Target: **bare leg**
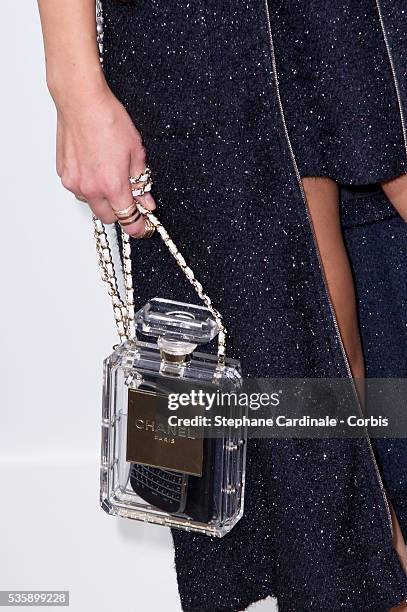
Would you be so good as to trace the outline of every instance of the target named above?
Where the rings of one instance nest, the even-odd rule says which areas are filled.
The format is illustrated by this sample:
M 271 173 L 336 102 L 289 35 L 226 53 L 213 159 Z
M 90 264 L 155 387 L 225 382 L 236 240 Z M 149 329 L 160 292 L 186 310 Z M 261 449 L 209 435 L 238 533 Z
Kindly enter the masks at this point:
M 383 182 L 381 185 L 386 195 L 405 222 L 407 222 L 407 173 L 389 181 Z
M 357 310 L 354 286 L 350 265 L 343 239 L 339 213 L 339 194 L 337 185 L 332 179 L 312 177 L 304 177 L 302 181 L 326 279 L 328 289 L 353 377 L 356 381 L 359 393 L 363 397 L 362 385 L 365 374 L 362 348 L 357 317 Z M 394 535 L 393 544 L 399 556 L 401 563 L 407 575 L 407 558 L 406 547 L 398 521 L 392 508 L 391 509 Z M 407 604 L 401 604 L 396 608 L 399 612 L 407 610 Z M 407 175 L 405 189 L 406 221 L 407 219 Z
M 363 379 L 365 375 L 362 348 L 358 325 L 356 303 L 353 280 L 348 257 L 343 240 L 339 212 L 339 196 L 337 184 L 332 179 L 307 177 L 302 180 L 321 258 L 329 293 L 338 323 L 340 332 L 353 377 L 357 379 Z

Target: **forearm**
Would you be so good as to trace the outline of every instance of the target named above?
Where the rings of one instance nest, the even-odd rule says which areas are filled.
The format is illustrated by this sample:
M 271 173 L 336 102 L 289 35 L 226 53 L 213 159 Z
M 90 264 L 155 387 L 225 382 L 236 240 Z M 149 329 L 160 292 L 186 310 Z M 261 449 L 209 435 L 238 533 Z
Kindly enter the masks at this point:
M 44 44 L 46 64 L 47 84 L 51 94 L 56 101 L 62 101 L 68 97 L 73 98 L 86 95 L 98 90 L 105 85 L 103 74 L 99 60 L 96 38 L 95 9 L 95 0 L 38 0 L 44 39 Z

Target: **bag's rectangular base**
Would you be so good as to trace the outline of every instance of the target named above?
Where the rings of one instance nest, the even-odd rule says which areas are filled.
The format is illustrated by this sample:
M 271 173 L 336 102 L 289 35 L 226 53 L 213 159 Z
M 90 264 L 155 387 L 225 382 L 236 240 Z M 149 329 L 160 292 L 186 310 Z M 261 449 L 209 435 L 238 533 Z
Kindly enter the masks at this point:
M 241 383 L 240 367 L 238 361 L 230 360 L 220 370 L 215 356 L 192 352 L 198 343 L 209 342 L 217 333 L 207 308 L 154 299 L 139 314 L 139 329 L 146 335 L 159 335 L 158 343 L 129 341 L 119 346 L 104 362 L 104 375 L 100 503 L 103 509 L 109 514 L 221 537 L 230 531 L 243 514 L 246 438 L 244 429 L 230 428 L 217 437 L 197 435 L 197 431 L 169 424 L 168 418 L 175 413 L 169 410 L 168 397 L 191 396 L 191 390 L 215 393 L 221 389 L 223 393 L 237 392 Z M 191 416 L 191 405 L 183 402 L 177 408 L 177 416 Z

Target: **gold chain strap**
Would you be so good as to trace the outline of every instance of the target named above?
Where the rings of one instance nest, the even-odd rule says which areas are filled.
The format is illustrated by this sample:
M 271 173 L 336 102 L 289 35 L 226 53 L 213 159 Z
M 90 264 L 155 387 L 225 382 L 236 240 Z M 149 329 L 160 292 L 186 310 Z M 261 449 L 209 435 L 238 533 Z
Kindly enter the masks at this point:
M 134 321 L 135 311 L 131 256 L 131 248 L 129 236 L 122 230 L 121 235 L 122 243 L 124 285 L 124 301 L 120 295 L 112 255 L 105 227 L 100 220 L 93 216 L 94 230 L 97 251 L 102 278 L 108 285 L 108 292 L 111 298 L 116 325 L 121 343 L 136 337 Z M 155 215 L 137 202 L 137 209 L 149 219 L 198 295 L 213 316 L 218 326 L 218 364 L 223 367 L 225 363 L 226 331 L 221 315 L 213 306 L 210 298 L 203 290 L 202 284 L 196 279 L 192 270 L 188 265 L 168 233 Z M 103 67 L 103 39 L 104 31 L 102 1 L 96 0 L 96 17 L 97 39 L 100 60 Z
M 131 248 L 129 236 L 122 230 L 121 234 L 122 242 L 124 285 L 125 296 L 123 301 L 120 295 L 112 254 L 104 224 L 97 218 L 93 216 L 95 242 L 102 279 L 108 286 L 108 292 L 111 298 L 117 329 L 121 343 L 136 337 L 134 321 L 135 310 L 133 282 L 132 277 Z M 204 291 L 201 283 L 196 279 L 194 274 L 168 233 L 155 214 L 145 208 L 138 202 L 137 209 L 150 220 L 166 246 L 204 304 L 212 314 L 218 326 L 218 365 L 225 366 L 226 330 L 221 315 L 214 307 L 210 298 Z
M 127 309 L 120 296 L 111 250 L 105 228 L 102 222 L 93 215 L 94 231 L 94 235 L 96 243 L 96 248 L 98 256 L 98 261 L 101 273 L 102 280 L 108 284 L 108 293 L 111 298 L 117 329 L 121 342 L 128 340 L 128 320 Z

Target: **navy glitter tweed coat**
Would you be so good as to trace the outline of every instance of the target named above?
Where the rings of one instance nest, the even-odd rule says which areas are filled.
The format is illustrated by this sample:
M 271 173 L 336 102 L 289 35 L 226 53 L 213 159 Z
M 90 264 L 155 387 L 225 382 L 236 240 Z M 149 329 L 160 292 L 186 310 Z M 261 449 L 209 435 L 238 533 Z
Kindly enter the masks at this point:
M 406 155 L 396 89 L 376 2 L 308 2 L 319 18 L 305 22 L 304 3 L 257 0 L 188 0 L 144 0 L 122 5 L 105 0 L 105 69 L 108 82 L 141 131 L 153 171 L 160 216 L 223 316 L 230 334 L 229 354 L 241 358 L 246 376 L 343 377 L 349 376 L 332 315 L 306 209 L 296 175 L 295 160 L 301 173 L 325 174 L 346 183 L 362 184 L 393 176 L 406 170 Z M 175 559 L 182 606 L 185 611 L 237 611 L 270 594 L 277 597 L 280 612 L 322 611 L 383 612 L 407 596 L 407 581 L 392 547 L 390 523 L 367 439 L 357 440 L 250 440 L 248 446 L 246 513 L 233 531 L 221 540 L 174 530 Z M 372 376 L 406 376 L 406 229 L 380 190 L 343 189 L 342 212 L 346 238 L 355 276 L 368 374 Z M 155 295 L 195 302 L 196 297 L 157 237 L 133 244 L 136 295 L 141 304 Z M 379 443 L 384 482 L 405 530 L 407 526 L 405 455 L 402 442 Z M 400 102 L 405 104 L 406 16 L 400 0 L 382 0 L 382 11 L 398 77 Z M 343 66 L 343 43 L 361 70 L 350 83 L 337 83 L 337 74 L 349 74 L 355 64 Z M 355 59 L 350 34 L 365 37 Z M 306 62 L 320 53 L 319 69 L 306 70 Z M 289 147 L 280 100 L 293 150 Z

